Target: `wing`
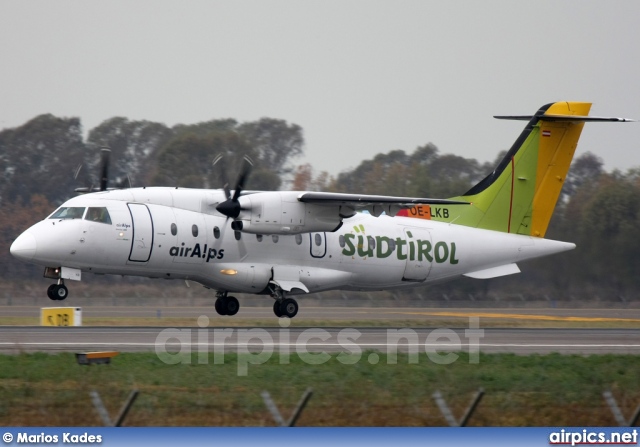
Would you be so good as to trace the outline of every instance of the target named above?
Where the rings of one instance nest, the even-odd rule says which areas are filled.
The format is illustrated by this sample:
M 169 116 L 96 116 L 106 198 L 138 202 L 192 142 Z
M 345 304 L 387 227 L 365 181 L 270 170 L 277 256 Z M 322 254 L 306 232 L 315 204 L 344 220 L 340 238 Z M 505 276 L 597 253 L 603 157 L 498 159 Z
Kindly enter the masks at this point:
M 367 210 L 373 215 L 377 217 L 383 212 L 392 216 L 402 209 L 412 208 L 417 205 L 469 205 L 471 202 L 441 199 L 425 198 L 398 197 L 390 196 L 334 193 L 319 192 L 306 192 L 298 195 L 298 202 L 330 206 L 340 206 L 344 215 L 345 208 L 350 210 L 354 213 L 359 210 Z
M 366 210 L 376 218 L 384 213 L 394 217 L 400 210 L 411 208 L 417 205 L 469 205 L 471 202 L 437 199 L 350 194 L 291 191 L 275 191 L 273 192 L 257 192 L 240 196 L 238 200 L 239 213 L 235 216 L 227 216 L 233 218 L 232 228 L 237 231 L 255 234 L 279 234 L 288 235 L 315 232 L 332 232 L 340 228 L 344 219 L 354 216 L 357 211 Z

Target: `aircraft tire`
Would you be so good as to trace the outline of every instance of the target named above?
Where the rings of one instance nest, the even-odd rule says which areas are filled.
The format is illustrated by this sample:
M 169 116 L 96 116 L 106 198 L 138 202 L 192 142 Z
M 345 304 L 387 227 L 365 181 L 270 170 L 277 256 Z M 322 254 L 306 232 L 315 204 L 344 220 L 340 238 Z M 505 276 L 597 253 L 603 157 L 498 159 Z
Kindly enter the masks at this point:
M 287 298 L 282 301 L 280 308 L 282 315 L 289 318 L 293 318 L 298 312 L 298 305 L 295 299 Z
M 274 303 L 273 307 L 273 311 L 275 315 L 279 318 L 281 318 L 283 315 L 281 309 L 281 301 L 277 300 Z
M 240 306 L 239 302 L 238 302 L 237 298 L 236 298 L 232 296 L 228 296 L 225 301 L 225 306 L 226 315 L 232 316 L 238 313 Z
M 57 300 L 57 298 L 54 293 L 54 290 L 57 286 L 57 284 L 52 284 L 48 287 L 47 292 L 47 296 L 52 300 Z
M 59 285 L 54 285 L 54 287 L 52 293 L 55 297 L 55 300 L 62 300 L 66 299 L 68 295 L 68 291 L 67 287 L 63 284 Z
M 215 305 L 215 309 L 218 314 L 223 316 L 226 315 L 226 299 L 221 297 L 216 299 Z

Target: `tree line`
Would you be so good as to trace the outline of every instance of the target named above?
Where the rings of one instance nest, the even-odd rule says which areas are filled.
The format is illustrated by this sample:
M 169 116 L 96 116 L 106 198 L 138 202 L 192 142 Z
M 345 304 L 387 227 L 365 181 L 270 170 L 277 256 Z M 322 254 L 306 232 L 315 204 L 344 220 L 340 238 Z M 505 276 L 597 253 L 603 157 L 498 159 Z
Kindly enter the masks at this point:
M 493 170 L 504 151 L 492 162 L 481 162 L 451 154 L 441 154 L 432 142 L 411 151 L 393 150 L 363 161 L 356 167 L 332 176 L 325 172 L 315 173 L 310 164 L 295 164 L 304 151 L 303 129 L 298 125 L 271 118 L 242 123 L 232 119 L 218 119 L 190 125 L 180 124 L 170 127 L 160 123 L 116 117 L 107 120 L 89 131 L 85 140 L 79 119 L 41 115 L 19 127 L 0 131 L 0 168 L 4 174 L 0 180 L 0 262 L 4 278 L 32 278 L 40 274 L 34 268 L 11 258 L 7 250 L 14 238 L 31 224 L 47 215 L 62 202 L 72 196 L 74 187 L 99 185 L 100 147 L 109 147 L 111 151 L 110 177 L 113 185 L 128 175 L 136 186 L 174 186 L 204 188 L 220 188 L 227 182 L 233 183 L 243 156 L 249 156 L 254 162 L 254 169 L 246 187 L 255 190 L 293 189 L 444 198 L 462 194 Z M 570 296 L 607 299 L 635 299 L 640 285 L 640 242 L 635 234 L 640 226 L 640 168 L 606 173 L 601 159 L 588 152 L 574 159 L 546 237 L 577 243 L 575 251 L 522 265 L 523 274 L 486 281 L 465 279 L 424 290 L 423 295 L 436 294 L 488 296 L 493 292 L 521 294 L 525 296 L 550 296 L 554 299 L 564 299 Z M 224 155 L 229 172 L 222 178 L 211 162 L 218 153 Z
M 0 131 L 0 168 L 4 174 L 0 180 L 0 204 L 30 201 L 33 195 L 41 195 L 54 204 L 68 199 L 75 187 L 99 185 L 100 147 L 111 148 L 110 178 L 115 183 L 128 176 L 135 186 L 171 186 L 217 188 L 223 187 L 222 180 L 212 168 L 212 160 L 218 153 L 231 160 L 225 164 L 232 170 L 245 155 L 251 157 L 256 165 L 248 187 L 255 189 L 273 190 L 280 188 L 282 177 L 294 169 L 292 161 L 303 152 L 304 139 L 301 127 L 278 119 L 264 118 L 254 122 L 240 123 L 232 119 L 221 119 L 190 125 L 179 124 L 170 128 L 161 123 L 146 121 L 132 121 L 122 117 L 110 118 L 89 131 L 85 142 L 80 120 L 76 118 L 60 118 L 49 114 L 39 116 L 19 127 Z

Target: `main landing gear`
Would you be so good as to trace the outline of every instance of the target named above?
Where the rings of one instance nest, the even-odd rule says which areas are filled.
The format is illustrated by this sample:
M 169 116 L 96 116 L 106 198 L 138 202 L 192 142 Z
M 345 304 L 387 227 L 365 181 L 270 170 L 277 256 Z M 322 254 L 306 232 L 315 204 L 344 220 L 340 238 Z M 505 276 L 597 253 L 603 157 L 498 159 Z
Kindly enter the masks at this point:
M 64 300 L 68 295 L 68 290 L 64 283 L 62 279 L 56 284 L 53 284 L 48 287 L 47 292 L 48 297 L 52 300 Z
M 284 317 L 289 318 L 293 318 L 297 314 L 299 309 L 298 304 L 296 300 L 292 298 L 286 298 L 284 292 L 281 288 L 277 287 L 272 290 L 272 296 L 275 300 L 273 307 L 273 311 L 276 316 L 280 318 Z
M 227 315 L 231 316 L 236 314 L 239 310 L 240 306 L 239 302 L 236 297 L 231 296 L 227 296 L 227 292 L 217 292 L 217 298 L 215 304 L 215 308 L 216 312 L 220 315 Z
M 295 299 L 285 297 L 285 292 L 278 288 L 272 289 L 271 296 L 275 299 L 273 307 L 273 311 L 276 316 L 280 318 L 293 318 L 298 312 L 298 304 Z M 216 295 L 215 309 L 218 314 L 231 316 L 238 313 L 240 306 L 238 300 L 232 296 L 228 296 L 226 291 L 219 291 Z
M 296 300 L 291 298 L 286 298 L 282 300 L 277 300 L 274 302 L 273 309 L 275 315 L 280 318 L 284 317 L 289 318 L 293 318 L 297 314 L 298 310 L 298 305 Z

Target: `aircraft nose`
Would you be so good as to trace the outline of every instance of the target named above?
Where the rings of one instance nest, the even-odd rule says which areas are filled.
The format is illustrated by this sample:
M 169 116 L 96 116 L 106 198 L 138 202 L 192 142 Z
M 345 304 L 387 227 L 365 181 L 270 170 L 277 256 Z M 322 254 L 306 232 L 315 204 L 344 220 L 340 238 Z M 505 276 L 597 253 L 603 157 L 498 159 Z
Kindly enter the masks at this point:
M 36 240 L 34 236 L 30 233 L 24 232 L 13 242 L 10 248 L 10 252 L 13 256 L 17 258 L 25 261 L 29 261 L 35 256 L 36 250 Z

